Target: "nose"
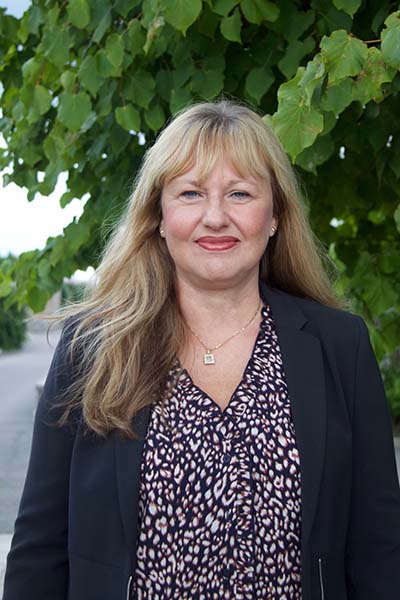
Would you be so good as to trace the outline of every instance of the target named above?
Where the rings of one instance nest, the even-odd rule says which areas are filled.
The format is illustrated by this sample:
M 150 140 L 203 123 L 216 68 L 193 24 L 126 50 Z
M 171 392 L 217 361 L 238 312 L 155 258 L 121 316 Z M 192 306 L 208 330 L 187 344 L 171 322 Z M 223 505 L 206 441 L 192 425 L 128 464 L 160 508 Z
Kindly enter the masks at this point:
M 206 201 L 204 205 L 203 219 L 203 225 L 207 226 L 213 229 L 219 229 L 229 224 L 229 217 L 223 196 L 216 194 L 210 194 Z

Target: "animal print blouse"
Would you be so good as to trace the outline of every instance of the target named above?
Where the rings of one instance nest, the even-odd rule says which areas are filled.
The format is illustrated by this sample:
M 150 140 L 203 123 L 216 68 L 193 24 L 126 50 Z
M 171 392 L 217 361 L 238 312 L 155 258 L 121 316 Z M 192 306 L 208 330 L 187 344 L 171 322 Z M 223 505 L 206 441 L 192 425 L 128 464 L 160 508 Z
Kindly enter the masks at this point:
M 140 600 L 301 600 L 300 562 L 301 511 L 299 458 L 282 360 L 271 311 L 268 305 L 262 308 L 260 330 L 250 359 L 239 384 L 224 411 L 203 391 L 194 385 L 187 371 L 183 371 L 164 405 L 164 415 L 159 405 L 154 405 L 145 443 L 141 468 L 137 562 L 132 598 Z M 170 381 L 177 372 L 173 368 Z

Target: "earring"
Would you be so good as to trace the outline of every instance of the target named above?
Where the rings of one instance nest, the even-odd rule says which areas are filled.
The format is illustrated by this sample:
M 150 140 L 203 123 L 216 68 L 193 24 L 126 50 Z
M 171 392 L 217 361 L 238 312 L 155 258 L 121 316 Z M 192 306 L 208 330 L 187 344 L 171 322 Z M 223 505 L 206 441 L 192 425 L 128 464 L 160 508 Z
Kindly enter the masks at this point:
M 159 232 L 161 237 L 164 237 L 164 229 L 162 225 L 160 225 L 159 228 Z
M 271 235 L 274 235 L 276 231 L 276 227 L 274 225 L 271 229 Z

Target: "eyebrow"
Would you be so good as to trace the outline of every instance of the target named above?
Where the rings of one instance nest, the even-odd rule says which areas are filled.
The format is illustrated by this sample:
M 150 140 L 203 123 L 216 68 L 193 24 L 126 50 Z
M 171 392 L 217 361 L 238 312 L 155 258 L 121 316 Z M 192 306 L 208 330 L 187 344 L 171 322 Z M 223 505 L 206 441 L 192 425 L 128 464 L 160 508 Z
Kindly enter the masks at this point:
M 239 179 L 230 179 L 226 184 L 227 186 L 239 184 L 237 183 L 246 183 L 252 185 L 257 185 L 255 182 L 247 180 Z M 201 187 L 199 182 L 197 180 L 187 179 L 182 179 L 176 183 L 181 184 L 188 184 L 192 185 L 196 187 L 197 186 Z

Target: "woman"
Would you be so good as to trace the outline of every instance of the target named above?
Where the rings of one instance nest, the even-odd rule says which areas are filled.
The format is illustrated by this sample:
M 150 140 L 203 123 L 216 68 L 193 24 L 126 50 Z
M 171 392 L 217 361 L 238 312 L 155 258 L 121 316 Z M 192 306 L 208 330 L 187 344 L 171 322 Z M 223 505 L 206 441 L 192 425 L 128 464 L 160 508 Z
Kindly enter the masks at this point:
M 215 103 L 201 103 L 184 110 L 169 124 L 147 152 L 124 217 L 106 249 L 98 271 L 98 282 L 89 299 L 70 309 L 37 411 L 30 462 L 6 572 L 4 600 L 40 600 L 211 599 L 396 600 L 400 589 L 400 498 L 389 415 L 380 375 L 363 320 L 341 309 L 322 267 L 320 251 L 307 223 L 292 169 L 278 141 L 259 116 L 246 107 L 223 100 Z

